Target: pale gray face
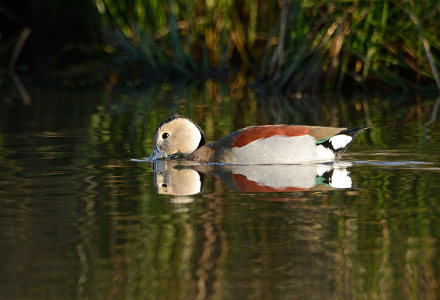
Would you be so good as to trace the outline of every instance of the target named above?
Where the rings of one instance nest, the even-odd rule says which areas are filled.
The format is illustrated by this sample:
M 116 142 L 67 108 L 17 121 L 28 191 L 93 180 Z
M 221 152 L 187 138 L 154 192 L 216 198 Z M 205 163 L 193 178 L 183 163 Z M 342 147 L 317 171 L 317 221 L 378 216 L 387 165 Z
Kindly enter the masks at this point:
M 161 124 L 157 129 L 154 136 L 155 146 L 149 158 L 150 160 L 154 160 L 170 156 L 171 155 L 186 155 L 192 153 L 199 147 L 200 143 L 203 138 L 203 134 L 199 128 L 190 120 L 182 117 L 175 117 Z

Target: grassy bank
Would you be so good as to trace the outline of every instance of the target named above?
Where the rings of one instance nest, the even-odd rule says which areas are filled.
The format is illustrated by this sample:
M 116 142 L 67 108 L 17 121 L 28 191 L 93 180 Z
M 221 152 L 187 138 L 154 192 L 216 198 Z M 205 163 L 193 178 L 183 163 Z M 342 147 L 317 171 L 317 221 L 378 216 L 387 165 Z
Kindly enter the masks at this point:
M 158 77 L 167 80 L 178 78 L 210 77 L 235 75 L 250 79 L 259 89 L 286 93 L 307 91 L 320 92 L 347 91 L 372 86 L 386 89 L 393 88 L 404 90 L 433 91 L 440 88 L 440 80 L 438 75 L 440 51 L 440 1 L 434 1 L 305 1 L 282 0 L 278 1 L 184 0 L 127 0 L 90 0 L 93 5 L 84 17 L 90 24 L 90 17 L 99 28 L 101 34 L 94 42 L 82 46 L 82 53 L 87 53 L 87 65 L 75 69 L 83 72 L 101 70 L 109 84 L 147 84 Z M 63 71 L 69 69 L 64 60 L 69 60 L 69 55 L 63 55 Z M 75 76 L 76 72 L 62 72 L 66 76 Z

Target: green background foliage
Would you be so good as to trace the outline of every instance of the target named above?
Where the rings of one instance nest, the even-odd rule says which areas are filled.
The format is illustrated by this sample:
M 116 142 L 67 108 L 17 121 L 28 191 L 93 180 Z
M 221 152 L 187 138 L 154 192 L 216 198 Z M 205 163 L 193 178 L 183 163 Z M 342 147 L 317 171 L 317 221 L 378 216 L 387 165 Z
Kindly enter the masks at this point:
M 50 77 L 65 79 L 104 73 L 107 84 L 144 85 L 158 78 L 167 80 L 179 78 L 244 76 L 263 90 L 287 92 L 310 91 L 347 91 L 371 84 L 385 88 L 396 87 L 405 91 L 416 89 L 420 91 L 432 90 L 440 86 L 437 69 L 440 46 L 440 1 L 303 1 L 199 0 L 195 1 L 175 0 L 164 1 L 154 0 L 88 0 L 81 5 L 68 2 L 61 6 L 54 1 L 28 1 L 26 6 L 33 8 L 30 13 L 25 13 L 11 4 L 1 6 L 3 12 L 12 27 L 2 30 L 0 55 L 7 61 L 24 27 L 32 29 L 28 44 L 24 46 L 21 63 L 31 64 L 37 62 Z M 43 11 L 48 13 L 49 18 L 40 18 Z

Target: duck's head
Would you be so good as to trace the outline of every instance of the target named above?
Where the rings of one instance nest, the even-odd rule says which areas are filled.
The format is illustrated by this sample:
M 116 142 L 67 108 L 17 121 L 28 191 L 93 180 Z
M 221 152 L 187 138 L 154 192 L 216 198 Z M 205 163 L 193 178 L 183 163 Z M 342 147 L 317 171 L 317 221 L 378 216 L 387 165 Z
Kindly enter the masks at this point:
M 180 116 L 173 116 L 162 122 L 157 128 L 154 135 L 154 148 L 148 160 L 155 160 L 173 155 L 181 156 L 187 155 L 195 151 L 196 149 L 205 144 L 205 140 L 203 131 L 197 125 L 187 118 Z

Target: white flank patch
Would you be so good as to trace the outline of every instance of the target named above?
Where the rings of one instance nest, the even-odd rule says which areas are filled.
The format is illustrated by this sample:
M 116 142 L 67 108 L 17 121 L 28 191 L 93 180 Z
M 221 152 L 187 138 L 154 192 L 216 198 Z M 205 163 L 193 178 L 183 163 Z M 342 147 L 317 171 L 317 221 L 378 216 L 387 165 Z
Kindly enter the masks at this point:
M 340 134 L 333 137 L 329 140 L 333 147 L 333 149 L 337 150 L 343 148 L 344 148 L 352 141 L 352 137 L 342 134 Z
M 334 187 L 335 188 L 351 188 L 352 186 L 352 180 L 349 175 L 349 172 L 345 169 L 334 169 L 330 182 L 330 186 Z
M 279 135 L 254 141 L 242 147 L 232 148 L 229 154 L 230 159 L 229 163 L 236 164 L 295 164 L 307 162 L 332 161 L 335 157 L 334 153 L 329 149 L 326 149 L 322 146 L 316 146 L 316 141 L 313 137 L 308 135 L 294 137 L 278 136 Z
M 327 172 L 331 171 L 333 169 L 332 165 L 328 164 L 320 164 L 316 165 L 316 172 L 317 176 L 321 177 Z
M 317 148 L 317 157 L 320 158 L 315 161 L 324 161 L 322 162 L 328 161 L 332 161 L 335 159 L 335 155 L 333 151 L 329 148 L 327 148 L 322 145 L 318 145 Z

